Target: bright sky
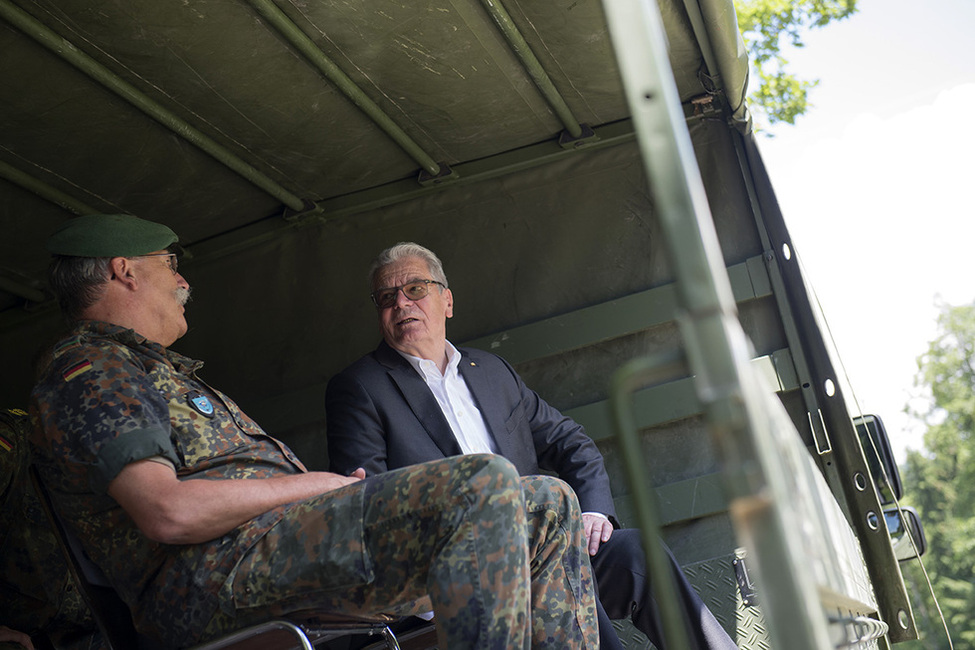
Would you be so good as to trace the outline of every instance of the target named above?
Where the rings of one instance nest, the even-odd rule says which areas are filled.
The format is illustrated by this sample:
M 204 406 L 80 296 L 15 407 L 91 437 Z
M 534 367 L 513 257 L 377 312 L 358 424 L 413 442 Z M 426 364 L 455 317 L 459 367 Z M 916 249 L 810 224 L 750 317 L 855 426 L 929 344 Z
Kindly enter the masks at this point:
M 975 121 L 969 116 L 975 108 L 975 0 L 860 0 L 858 13 L 850 19 L 807 34 L 805 48 L 791 52 L 792 71 L 801 78 L 822 80 L 811 96 L 813 108 L 793 126 L 775 127 L 773 139 L 761 138 L 761 148 L 796 248 L 818 295 L 862 411 L 882 416 L 900 462 L 907 448 L 921 449 L 924 427 L 902 412 L 915 394 L 916 361 L 936 334 L 937 300 L 954 305 L 975 301 L 975 202 L 971 196 L 975 178 Z

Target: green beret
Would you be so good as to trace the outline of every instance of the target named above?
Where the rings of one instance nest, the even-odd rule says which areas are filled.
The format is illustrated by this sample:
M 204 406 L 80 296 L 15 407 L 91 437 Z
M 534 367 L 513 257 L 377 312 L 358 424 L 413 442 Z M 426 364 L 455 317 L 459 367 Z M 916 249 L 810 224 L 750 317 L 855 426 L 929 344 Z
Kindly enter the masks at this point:
M 48 240 L 46 246 L 50 252 L 57 255 L 87 257 L 132 257 L 146 254 L 165 249 L 178 241 L 177 235 L 167 226 L 128 215 L 113 215 L 95 214 L 68 219 Z

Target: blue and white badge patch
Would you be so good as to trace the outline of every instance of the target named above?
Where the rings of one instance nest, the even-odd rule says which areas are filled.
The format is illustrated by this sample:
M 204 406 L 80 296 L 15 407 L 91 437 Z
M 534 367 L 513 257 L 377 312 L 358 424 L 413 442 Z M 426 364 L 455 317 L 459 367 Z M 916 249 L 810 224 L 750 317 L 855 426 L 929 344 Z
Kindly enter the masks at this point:
M 187 395 L 187 399 L 192 408 L 205 417 L 212 417 L 214 413 L 214 409 L 213 405 L 207 397 L 198 391 L 192 391 Z

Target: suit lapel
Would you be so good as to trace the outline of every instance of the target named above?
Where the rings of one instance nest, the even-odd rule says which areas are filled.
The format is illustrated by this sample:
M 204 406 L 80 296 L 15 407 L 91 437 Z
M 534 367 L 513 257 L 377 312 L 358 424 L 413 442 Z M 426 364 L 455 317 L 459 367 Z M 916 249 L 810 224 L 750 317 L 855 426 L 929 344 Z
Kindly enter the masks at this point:
M 485 368 L 478 364 L 465 352 L 461 351 L 462 357 L 459 367 L 459 371 L 466 383 L 485 421 L 488 431 L 494 440 L 500 454 L 511 459 L 515 450 L 511 449 L 509 445 L 510 437 L 507 433 L 505 421 L 509 413 L 510 406 L 497 399 L 490 398 L 497 393 L 496 387 L 492 387 L 491 380 Z
M 436 400 L 423 379 L 409 363 L 401 355 L 383 342 L 376 351 L 376 357 L 386 369 L 392 381 L 396 384 L 405 400 L 421 425 L 445 456 L 454 456 L 462 453 L 454 435 Z

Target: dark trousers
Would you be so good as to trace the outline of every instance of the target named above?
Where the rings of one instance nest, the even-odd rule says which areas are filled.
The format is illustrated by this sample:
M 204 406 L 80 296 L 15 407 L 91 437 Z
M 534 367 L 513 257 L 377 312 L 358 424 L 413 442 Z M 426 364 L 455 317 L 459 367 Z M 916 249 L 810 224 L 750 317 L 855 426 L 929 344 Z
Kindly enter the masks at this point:
M 597 589 L 597 612 L 599 628 L 600 648 L 604 650 L 622 650 L 622 645 L 611 623 L 610 619 L 631 619 L 634 625 L 660 650 L 680 650 L 668 647 L 663 642 L 662 626 L 657 605 L 652 592 L 652 583 L 641 544 L 639 531 L 635 529 L 617 529 L 609 541 L 602 544 L 596 555 L 590 558 Z M 688 633 L 691 650 L 738 650 L 735 644 L 687 580 L 675 559 L 666 546 L 682 607 L 689 618 Z

